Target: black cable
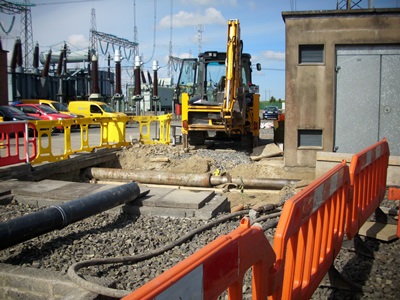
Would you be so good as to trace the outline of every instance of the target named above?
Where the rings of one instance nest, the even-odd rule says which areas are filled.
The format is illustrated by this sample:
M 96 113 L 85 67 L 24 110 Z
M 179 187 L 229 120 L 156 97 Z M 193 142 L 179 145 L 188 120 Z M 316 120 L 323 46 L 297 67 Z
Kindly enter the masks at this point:
M 160 248 L 156 249 L 145 254 L 140 254 L 133 256 L 128 256 L 88 260 L 75 263 L 70 266 L 68 270 L 68 275 L 70 279 L 78 285 L 85 289 L 98 294 L 116 298 L 121 298 L 131 293 L 130 291 L 114 289 L 106 287 L 87 281 L 76 273 L 83 268 L 92 266 L 109 264 L 124 263 L 124 264 L 131 263 L 137 263 L 151 258 L 170 250 L 196 235 L 219 224 L 235 217 L 247 214 L 250 210 L 243 210 L 217 219 L 198 228 L 186 234 L 177 240 Z
M 277 211 L 279 212 L 272 212 L 258 218 L 253 221 L 252 220 L 252 224 L 269 220 L 274 218 L 278 218 L 281 215 L 282 211 Z M 279 221 L 279 219 L 275 220 L 271 221 L 273 222 L 267 222 L 267 223 L 262 225 L 261 227 L 263 231 L 276 227 Z

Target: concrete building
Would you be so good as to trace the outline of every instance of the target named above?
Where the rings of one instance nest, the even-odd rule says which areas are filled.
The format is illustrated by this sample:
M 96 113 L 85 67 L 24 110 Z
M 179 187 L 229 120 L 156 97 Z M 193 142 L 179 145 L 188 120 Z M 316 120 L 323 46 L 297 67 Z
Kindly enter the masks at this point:
M 285 166 L 304 166 L 315 167 L 317 152 L 355 153 L 386 137 L 389 143 L 391 155 L 400 155 L 400 9 L 377 9 L 289 12 L 282 13 L 286 29 L 286 107 L 284 144 L 285 150 Z

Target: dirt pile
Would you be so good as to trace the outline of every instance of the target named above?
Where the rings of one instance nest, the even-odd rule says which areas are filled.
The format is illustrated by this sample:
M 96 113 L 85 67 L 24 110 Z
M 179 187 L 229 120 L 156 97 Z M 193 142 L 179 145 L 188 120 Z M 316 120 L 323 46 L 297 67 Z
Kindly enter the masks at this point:
M 288 168 L 284 166 L 283 156 L 257 159 L 257 161 L 252 161 L 250 153 L 227 147 L 223 149 L 191 149 L 185 152 L 181 145 L 174 146 L 166 145 L 146 145 L 136 144 L 125 149 L 118 154 L 118 160 L 112 167 L 125 169 L 138 170 L 155 170 L 176 172 L 197 173 L 207 173 L 245 178 L 264 178 L 295 179 L 300 181 L 296 185 L 286 186 L 281 190 L 256 190 L 230 186 L 229 190 L 223 187 L 215 187 L 226 194 L 231 203 L 231 207 L 242 204 L 246 207 L 254 207 L 269 203 L 277 203 L 288 199 L 300 189 L 305 186 L 314 179 L 315 173 L 313 168 Z

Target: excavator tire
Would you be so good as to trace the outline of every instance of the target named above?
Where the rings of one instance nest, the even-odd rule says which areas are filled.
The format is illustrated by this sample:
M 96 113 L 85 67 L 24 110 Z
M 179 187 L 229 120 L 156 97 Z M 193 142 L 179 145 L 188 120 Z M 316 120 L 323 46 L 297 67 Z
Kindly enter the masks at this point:
M 205 143 L 207 132 L 203 131 L 189 131 L 188 134 L 188 141 L 190 145 L 204 145 Z
M 254 139 L 252 134 L 250 132 L 249 134 L 245 134 L 241 135 L 241 147 L 247 150 L 252 151 L 253 147 L 255 146 L 254 143 Z

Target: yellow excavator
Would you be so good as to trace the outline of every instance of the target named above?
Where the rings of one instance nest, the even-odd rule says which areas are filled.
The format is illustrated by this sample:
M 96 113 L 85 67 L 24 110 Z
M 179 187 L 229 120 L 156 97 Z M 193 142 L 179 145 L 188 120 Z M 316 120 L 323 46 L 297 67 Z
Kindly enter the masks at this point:
M 258 145 L 260 123 L 259 108 L 259 86 L 252 84 L 251 54 L 242 53 L 243 44 L 240 38 L 240 25 L 239 20 L 228 20 L 228 29 L 227 52 L 208 51 L 199 54 L 198 58 L 183 59 L 176 89 L 176 96 L 182 104 L 182 141 L 185 149 L 190 145 L 200 145 L 205 143 L 206 139 L 217 138 L 233 139 L 240 138 L 243 146 L 247 148 L 252 148 Z M 261 65 L 257 63 L 257 70 L 261 69 Z

